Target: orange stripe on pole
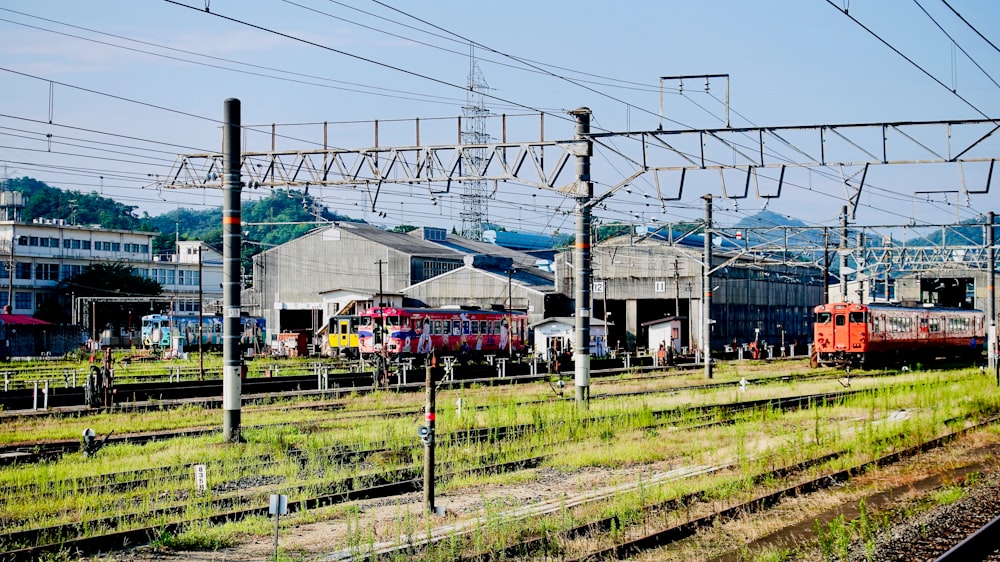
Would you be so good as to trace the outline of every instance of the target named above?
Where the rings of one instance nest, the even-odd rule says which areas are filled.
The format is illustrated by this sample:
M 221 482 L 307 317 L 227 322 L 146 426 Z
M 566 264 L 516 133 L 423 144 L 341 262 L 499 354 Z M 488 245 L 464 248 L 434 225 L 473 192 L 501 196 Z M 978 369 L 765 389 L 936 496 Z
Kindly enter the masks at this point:
M 223 216 L 223 224 L 240 224 L 241 220 L 241 217 L 237 216 L 233 216 L 227 217 L 228 216 Z

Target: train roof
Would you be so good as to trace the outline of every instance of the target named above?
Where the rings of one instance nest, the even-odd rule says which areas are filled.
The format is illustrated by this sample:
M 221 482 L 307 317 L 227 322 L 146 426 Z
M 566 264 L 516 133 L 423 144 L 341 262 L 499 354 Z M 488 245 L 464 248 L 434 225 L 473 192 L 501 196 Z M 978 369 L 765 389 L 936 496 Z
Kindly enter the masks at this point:
M 514 315 L 521 315 L 526 314 L 522 311 L 512 310 L 512 311 L 489 309 L 460 307 L 456 308 L 445 308 L 441 307 L 437 308 L 405 307 L 381 307 L 388 311 L 402 311 L 410 313 L 440 313 L 444 314 L 467 313 L 487 313 L 501 315 L 513 314 Z M 368 312 L 379 309 L 379 307 L 369 307 L 363 311 Z
M 952 312 L 983 313 L 978 309 L 973 309 L 952 307 L 932 306 L 922 306 L 918 307 L 889 303 L 874 303 L 868 304 L 844 302 L 836 302 L 818 305 L 814 307 L 814 311 L 829 310 L 835 310 L 839 307 L 844 307 L 855 310 L 869 310 L 876 311 L 881 310 L 904 311 L 929 311 Z

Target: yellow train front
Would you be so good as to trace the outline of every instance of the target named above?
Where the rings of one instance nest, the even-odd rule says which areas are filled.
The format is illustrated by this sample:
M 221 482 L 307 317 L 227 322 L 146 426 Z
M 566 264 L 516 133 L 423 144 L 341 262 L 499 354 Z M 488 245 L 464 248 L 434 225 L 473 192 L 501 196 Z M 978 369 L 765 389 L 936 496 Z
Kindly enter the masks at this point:
M 355 359 L 359 357 L 359 340 L 358 335 L 359 317 L 352 315 L 338 315 L 330 318 L 328 326 L 328 339 L 331 355 L 351 359 Z

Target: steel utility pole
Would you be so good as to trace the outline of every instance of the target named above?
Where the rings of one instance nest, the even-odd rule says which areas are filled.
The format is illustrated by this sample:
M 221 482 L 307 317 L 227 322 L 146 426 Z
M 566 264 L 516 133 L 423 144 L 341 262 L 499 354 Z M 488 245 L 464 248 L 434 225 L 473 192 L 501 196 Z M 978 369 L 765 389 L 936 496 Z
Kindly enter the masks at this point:
M 986 309 L 987 323 L 987 345 L 988 361 L 990 368 L 994 370 L 998 386 L 1000 386 L 1000 363 L 997 359 L 996 308 L 995 260 L 994 251 L 994 232 L 995 213 L 991 211 L 987 215 L 987 223 L 985 231 L 985 241 L 987 256 L 987 305 Z
M 203 245 L 199 242 L 198 251 L 198 332 L 199 374 L 199 380 L 203 382 L 205 373 L 204 368 L 203 343 L 203 272 L 202 249 Z
M 713 289 L 711 283 L 711 275 L 713 255 L 712 249 L 713 210 L 712 205 L 713 195 L 707 194 L 702 197 L 705 201 L 705 216 L 704 243 L 703 250 L 704 254 L 703 275 L 702 324 L 702 348 L 704 360 L 704 368 L 705 378 L 709 379 L 713 378 L 710 340 L 711 334 L 711 305 Z
M 575 245 L 573 254 L 575 283 L 574 292 L 576 310 L 574 355 L 575 385 L 576 401 L 578 408 L 587 408 L 589 404 L 589 386 L 590 368 L 589 355 L 590 331 L 591 251 L 590 247 L 591 215 L 590 200 L 593 195 L 593 185 L 590 175 L 591 158 L 593 146 L 589 137 L 591 112 L 590 108 L 582 107 L 569 112 L 576 120 L 575 140 L 583 141 L 585 145 L 576 152 L 576 228 Z
M 847 246 L 848 230 L 848 208 L 845 204 L 842 208 L 841 226 L 842 230 L 840 242 L 840 261 L 839 263 L 840 267 L 839 271 L 840 283 L 840 302 L 848 302 L 848 293 L 846 273 L 848 258 Z
M 242 235 L 241 220 L 241 157 L 240 134 L 241 123 L 240 100 L 233 98 L 224 101 L 223 154 L 223 170 L 224 176 L 222 221 L 223 231 L 223 306 L 225 314 L 223 325 L 223 438 L 229 442 L 239 442 L 241 438 L 241 379 L 242 361 L 240 345 L 240 331 L 241 239 Z
M 425 508 L 428 514 L 436 514 L 434 481 L 435 475 L 435 445 L 436 395 L 432 368 L 429 357 L 425 357 L 425 391 L 426 395 L 425 418 L 425 425 L 421 436 L 424 442 L 424 498 Z

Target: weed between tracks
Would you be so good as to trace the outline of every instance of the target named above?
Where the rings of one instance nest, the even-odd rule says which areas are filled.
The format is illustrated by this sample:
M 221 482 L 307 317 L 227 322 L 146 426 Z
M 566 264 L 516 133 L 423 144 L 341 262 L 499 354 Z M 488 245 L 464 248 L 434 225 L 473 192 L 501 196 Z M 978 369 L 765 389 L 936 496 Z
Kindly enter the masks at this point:
M 528 536 L 550 537 L 543 548 L 552 553 L 582 552 L 667 523 L 681 521 L 713 507 L 744 500 L 773 482 L 754 478 L 761 473 L 840 449 L 850 453 L 828 463 L 833 470 L 941 432 L 943 420 L 980 411 L 997 411 L 996 400 L 983 390 L 982 378 L 969 372 L 920 378 L 914 374 L 889 381 L 855 381 L 871 390 L 837 404 L 787 412 L 764 408 L 729 417 L 731 424 L 690 429 L 703 421 L 692 409 L 682 409 L 665 418 L 655 414 L 662 409 L 833 390 L 830 380 L 751 388 L 746 394 L 731 389 L 699 390 L 595 401 L 585 413 L 565 400 L 529 405 L 511 400 L 516 392 L 482 387 L 442 393 L 438 401 L 438 435 L 464 428 L 524 425 L 528 430 L 496 441 L 450 444 L 443 438 L 438 452 L 440 492 L 449 498 L 490 489 L 465 512 L 451 515 L 458 522 L 478 513 L 486 530 L 448 540 L 419 552 L 426 560 L 446 560 L 466 552 L 498 552 Z M 414 434 L 421 416 L 339 421 L 333 414 L 247 409 L 243 423 L 262 426 L 244 431 L 246 444 L 220 444 L 217 436 L 173 440 L 139 446 L 114 445 L 88 461 L 71 454 L 56 463 L 0 470 L 2 489 L 41 482 L 46 500 L 28 505 L 3 497 L 0 514 L 5 531 L 80 522 L 84 535 L 96 533 L 87 523 L 114 514 L 120 527 L 166 524 L 173 520 L 206 517 L 219 511 L 210 501 L 229 498 L 234 506 L 266 506 L 268 493 L 291 493 L 291 500 L 334 492 L 347 475 L 364 482 L 377 482 L 388 470 L 418 465 L 421 452 Z M 349 506 L 332 506 L 283 518 L 288 527 L 322 521 L 340 526 L 336 547 L 362 552 L 402 536 L 413 543 L 442 522 L 398 508 L 399 523 L 374 522 Z M 266 537 L 272 531 L 266 518 L 247 518 L 244 522 L 213 526 L 194 522 L 179 534 L 159 537 L 156 544 L 165 548 L 223 548 L 246 536 Z M 104 493 L 82 490 L 79 483 L 98 475 L 115 482 L 126 470 L 158 469 L 155 476 L 129 490 Z M 546 457 L 541 470 L 447 477 L 447 473 L 542 455 Z M 355 410 L 420 403 L 420 397 L 384 393 L 358 398 Z M 569 540 L 562 532 L 580 522 L 611 518 L 611 527 L 589 538 Z M 507 516 L 512 510 L 555 497 L 563 503 L 552 513 L 516 519 Z M 655 481 L 657 471 L 694 466 L 717 467 L 713 473 Z M 193 490 L 191 463 L 207 464 L 210 490 L 202 495 Z M 698 493 L 703 500 L 647 514 L 640 508 Z M 565 476 L 596 467 L 606 470 L 604 478 L 565 486 Z M 572 497 L 617 485 L 624 486 L 601 501 L 573 504 Z M 329 451 L 338 448 L 374 451 L 349 463 L 332 459 Z M 532 487 L 534 496 L 497 494 L 503 488 Z M 177 508 L 180 514 L 155 518 L 144 515 L 162 508 Z M 559 474 L 558 482 L 544 483 L 544 474 Z M 459 396 L 463 401 L 461 417 L 452 405 Z M 109 423 L 130 424 L 130 418 L 109 418 Z M 277 425 L 307 417 L 307 424 Z M 202 413 L 193 409 L 189 417 L 199 419 Z M 191 423 L 186 413 L 180 423 Z

